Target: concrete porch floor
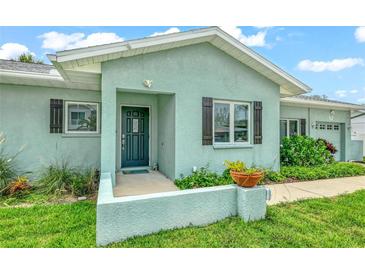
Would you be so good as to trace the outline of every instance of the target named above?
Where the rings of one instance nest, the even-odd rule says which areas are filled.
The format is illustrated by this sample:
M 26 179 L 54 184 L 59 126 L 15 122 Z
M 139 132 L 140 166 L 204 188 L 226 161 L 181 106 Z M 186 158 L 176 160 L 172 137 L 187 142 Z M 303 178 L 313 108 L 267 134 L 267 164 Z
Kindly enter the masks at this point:
M 172 181 L 158 171 L 149 170 L 149 173 L 137 174 L 124 174 L 121 172 L 116 173 L 116 185 L 113 190 L 114 196 L 117 197 L 130 196 L 146 194 L 164 192 L 174 191 L 179 190 Z

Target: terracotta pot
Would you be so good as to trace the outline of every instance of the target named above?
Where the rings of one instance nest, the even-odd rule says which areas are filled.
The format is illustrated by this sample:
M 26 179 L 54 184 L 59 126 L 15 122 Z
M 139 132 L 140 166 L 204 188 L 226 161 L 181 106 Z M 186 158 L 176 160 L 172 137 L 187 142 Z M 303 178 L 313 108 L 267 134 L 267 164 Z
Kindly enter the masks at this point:
M 252 187 L 256 186 L 263 176 L 263 172 L 258 172 L 260 171 L 250 174 L 249 174 L 242 172 L 230 171 L 230 174 L 234 182 L 238 185 L 242 187 Z

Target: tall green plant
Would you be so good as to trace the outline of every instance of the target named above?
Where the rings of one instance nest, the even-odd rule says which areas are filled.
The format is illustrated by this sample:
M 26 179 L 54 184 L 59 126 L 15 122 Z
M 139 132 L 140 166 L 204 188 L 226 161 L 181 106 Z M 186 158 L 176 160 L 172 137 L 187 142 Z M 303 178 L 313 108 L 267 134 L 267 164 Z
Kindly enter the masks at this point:
M 18 152 L 12 155 L 10 155 L 5 151 L 5 147 L 6 139 L 4 134 L 0 132 L 0 197 L 5 192 L 12 180 L 13 180 L 18 176 L 18 172 L 16 166 L 15 159 L 19 153 L 23 150 L 24 147 L 20 148 Z
M 93 193 L 96 191 L 98 178 L 96 169 L 88 168 L 84 169 L 72 167 L 66 161 L 62 161 L 51 165 L 43 170 L 40 177 L 37 181 L 36 184 L 40 192 L 46 194 L 56 194 L 71 193 L 74 195 L 79 196 Z
M 325 143 L 321 140 L 317 140 L 311 137 L 307 136 L 293 136 L 289 137 L 285 137 L 282 142 L 282 145 L 280 150 L 281 164 L 285 166 L 314 166 L 321 165 L 334 162 L 334 159 L 330 152 L 328 151 Z

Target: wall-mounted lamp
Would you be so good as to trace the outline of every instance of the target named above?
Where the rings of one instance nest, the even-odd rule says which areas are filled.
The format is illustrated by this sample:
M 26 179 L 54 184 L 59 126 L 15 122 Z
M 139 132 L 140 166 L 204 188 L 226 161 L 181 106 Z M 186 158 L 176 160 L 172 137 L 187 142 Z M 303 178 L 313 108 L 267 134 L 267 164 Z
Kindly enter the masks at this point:
M 143 83 L 145 87 L 150 88 L 152 86 L 152 82 L 154 81 L 150 80 L 144 80 Z
M 329 120 L 332 121 L 334 120 L 335 116 L 335 111 L 334 110 L 330 110 L 329 116 Z

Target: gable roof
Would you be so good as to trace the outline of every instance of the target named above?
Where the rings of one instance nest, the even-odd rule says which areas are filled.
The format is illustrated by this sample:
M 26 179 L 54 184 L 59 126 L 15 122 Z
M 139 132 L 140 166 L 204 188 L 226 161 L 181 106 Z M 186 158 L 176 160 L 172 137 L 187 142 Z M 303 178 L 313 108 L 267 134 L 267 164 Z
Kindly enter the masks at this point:
M 333 100 L 317 96 L 298 95 L 298 96 L 289 97 L 283 98 L 281 98 L 281 103 L 283 103 L 289 105 L 300 105 L 316 107 L 323 108 L 335 109 L 356 110 L 365 110 L 365 105 L 362 105 L 345 102 L 341 101 Z
M 279 85 L 282 96 L 289 96 L 306 93 L 312 89 L 303 83 L 246 46 L 216 26 L 208 28 L 198 29 L 182 32 L 121 42 L 76 49 L 61 51 L 53 55 L 48 55 L 48 57 L 60 73 L 65 80 L 74 81 L 81 78 L 86 77 L 86 74 L 101 74 L 101 63 L 106 61 L 159 51 L 190 45 L 207 42 L 227 53 L 229 55 L 263 75 Z

